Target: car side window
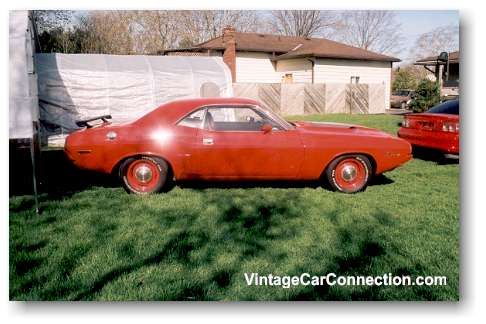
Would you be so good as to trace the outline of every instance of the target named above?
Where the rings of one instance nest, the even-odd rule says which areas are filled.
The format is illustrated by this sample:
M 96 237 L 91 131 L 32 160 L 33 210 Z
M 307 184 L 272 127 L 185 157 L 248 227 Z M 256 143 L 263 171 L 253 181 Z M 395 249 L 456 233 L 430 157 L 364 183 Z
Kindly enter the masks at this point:
M 178 125 L 183 126 L 194 128 L 203 128 L 203 124 L 204 118 L 205 109 L 200 109 L 190 114 L 179 122 Z
M 248 107 L 210 107 L 207 111 L 205 121 L 205 128 L 210 130 L 221 131 L 261 131 L 261 128 L 264 123 L 269 123 L 274 124 L 274 122 L 268 119 L 264 114 L 260 114 L 253 109 Z

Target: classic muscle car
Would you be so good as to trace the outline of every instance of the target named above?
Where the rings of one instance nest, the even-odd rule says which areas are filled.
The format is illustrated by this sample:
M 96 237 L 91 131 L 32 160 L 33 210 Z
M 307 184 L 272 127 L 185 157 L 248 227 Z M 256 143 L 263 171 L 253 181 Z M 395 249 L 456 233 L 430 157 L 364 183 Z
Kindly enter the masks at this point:
M 411 147 L 408 142 L 375 129 L 355 125 L 309 122 L 288 122 L 273 112 L 263 108 L 257 101 L 238 98 L 206 98 L 174 101 L 160 106 L 134 122 L 122 125 L 109 123 L 110 116 L 101 116 L 101 125 L 91 126 L 90 120 L 77 123 L 86 128 L 68 135 L 64 151 L 77 167 L 117 175 L 121 180 L 128 193 L 146 194 L 161 191 L 173 181 L 194 180 L 326 180 L 334 190 L 351 193 L 363 190 L 372 177 L 395 168 L 411 159 Z

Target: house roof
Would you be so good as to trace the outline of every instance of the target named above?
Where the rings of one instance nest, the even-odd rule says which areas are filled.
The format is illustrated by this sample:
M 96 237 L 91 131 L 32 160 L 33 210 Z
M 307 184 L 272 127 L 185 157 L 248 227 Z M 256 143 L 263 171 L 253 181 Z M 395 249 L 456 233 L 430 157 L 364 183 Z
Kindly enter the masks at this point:
M 431 56 L 416 61 L 416 63 L 423 64 L 431 63 L 436 64 L 437 60 L 438 60 L 438 56 Z M 459 63 L 460 55 L 460 51 L 455 51 L 453 52 L 449 52 L 449 62 L 452 63 Z
M 235 32 L 236 51 L 249 51 L 275 53 L 276 55 L 275 60 L 302 57 L 310 57 L 332 58 L 351 59 L 375 61 L 398 62 L 400 59 L 344 44 L 326 39 L 275 35 L 271 34 L 247 33 Z M 192 49 L 224 50 L 223 37 L 220 36 L 197 45 Z

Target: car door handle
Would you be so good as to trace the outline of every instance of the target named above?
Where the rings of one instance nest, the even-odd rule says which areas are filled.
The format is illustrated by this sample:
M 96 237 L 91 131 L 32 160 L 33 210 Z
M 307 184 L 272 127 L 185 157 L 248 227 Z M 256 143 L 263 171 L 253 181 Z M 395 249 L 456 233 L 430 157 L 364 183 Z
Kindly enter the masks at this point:
M 213 139 L 211 138 L 203 138 L 203 145 L 213 145 L 214 143 Z

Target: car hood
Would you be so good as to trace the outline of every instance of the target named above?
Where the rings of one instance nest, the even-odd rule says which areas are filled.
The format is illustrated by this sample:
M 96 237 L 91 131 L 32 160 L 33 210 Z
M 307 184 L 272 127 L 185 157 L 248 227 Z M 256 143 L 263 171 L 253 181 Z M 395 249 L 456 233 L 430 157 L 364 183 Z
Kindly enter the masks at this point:
M 341 123 L 327 122 L 309 122 L 299 121 L 294 123 L 298 130 L 306 133 L 325 134 L 351 134 L 367 136 L 384 137 L 392 137 L 391 135 L 382 131 L 375 129 L 359 125 Z

